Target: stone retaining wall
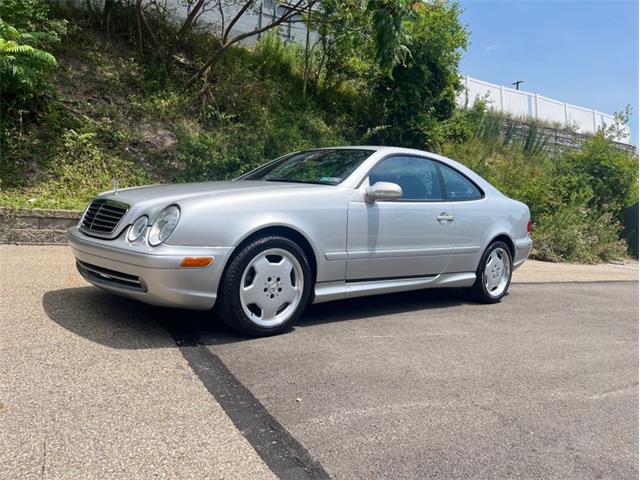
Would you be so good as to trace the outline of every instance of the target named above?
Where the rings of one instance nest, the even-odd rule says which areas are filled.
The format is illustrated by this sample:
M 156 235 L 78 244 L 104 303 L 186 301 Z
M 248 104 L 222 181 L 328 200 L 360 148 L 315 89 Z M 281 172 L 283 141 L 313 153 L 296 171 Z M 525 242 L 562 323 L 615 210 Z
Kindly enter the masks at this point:
M 557 153 L 562 150 L 569 149 L 579 150 L 582 146 L 592 135 L 573 132 L 566 129 L 556 128 L 540 125 L 537 132 L 538 138 L 544 137 L 545 141 L 544 149 L 551 153 Z M 530 124 L 510 119 L 502 120 L 501 129 L 503 135 L 510 134 L 512 139 L 522 142 L 526 141 L 530 128 Z M 636 154 L 636 146 L 618 142 L 614 142 L 615 148 L 632 154 Z
M 23 244 L 67 244 L 65 236 L 67 229 L 77 224 L 82 212 L 66 210 L 22 209 L 0 208 L 0 243 Z

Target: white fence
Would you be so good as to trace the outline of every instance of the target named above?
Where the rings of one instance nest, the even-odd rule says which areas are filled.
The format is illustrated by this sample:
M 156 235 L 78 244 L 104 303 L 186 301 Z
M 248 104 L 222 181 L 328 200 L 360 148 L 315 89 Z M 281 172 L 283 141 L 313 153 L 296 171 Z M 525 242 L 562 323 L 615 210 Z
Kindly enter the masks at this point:
M 594 133 L 611 125 L 615 122 L 614 116 L 600 112 L 596 110 L 573 105 L 537 94 L 498 85 L 465 76 L 463 77 L 464 91 L 458 96 L 457 103 L 462 108 L 473 105 L 478 99 L 484 99 L 494 109 L 518 117 L 530 117 L 555 123 L 572 128 L 582 133 Z M 622 136 L 616 140 L 622 143 L 629 144 L 631 143 L 629 126 L 625 126 Z
M 270 23 L 287 12 L 286 3 L 282 3 L 277 0 L 261 0 L 245 12 L 232 29 L 231 36 L 255 30 Z M 295 14 L 287 21 L 282 23 L 276 32 L 284 41 L 290 41 L 304 43 L 306 35 L 306 26 L 300 14 Z M 201 25 L 212 27 L 218 32 L 223 19 L 217 9 L 208 7 L 198 19 Z M 176 18 L 181 19 L 185 18 L 189 12 L 185 0 L 163 0 L 166 7 Z M 224 17 L 227 23 L 236 15 L 242 6 L 241 2 L 226 2 L 227 6 L 224 10 Z M 260 36 L 253 36 L 246 39 L 241 43 L 248 46 L 253 46 Z M 312 32 L 312 41 L 317 36 Z

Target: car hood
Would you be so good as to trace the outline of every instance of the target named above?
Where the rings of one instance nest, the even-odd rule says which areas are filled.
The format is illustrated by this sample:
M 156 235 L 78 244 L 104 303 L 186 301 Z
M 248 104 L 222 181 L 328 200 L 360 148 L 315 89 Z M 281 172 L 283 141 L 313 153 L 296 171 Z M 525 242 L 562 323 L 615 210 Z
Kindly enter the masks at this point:
M 296 183 L 253 181 L 244 181 L 221 181 L 175 184 L 154 185 L 121 189 L 116 192 L 112 191 L 101 193 L 98 197 L 116 200 L 137 207 L 140 203 L 148 205 L 161 202 L 163 206 L 189 198 L 201 196 L 215 196 L 225 194 L 236 194 L 244 191 L 255 193 L 262 191 L 268 192 L 285 189 L 314 187 L 318 185 Z
M 104 237 L 109 238 L 115 238 L 140 216 L 146 215 L 152 223 L 162 209 L 172 204 L 184 205 L 187 201 L 191 202 L 200 200 L 205 201 L 212 198 L 246 194 L 252 195 L 280 193 L 295 189 L 318 188 L 319 186 L 315 184 L 255 181 L 219 181 L 213 182 L 155 185 L 122 189 L 117 191 L 109 191 L 99 194 L 97 198 L 114 200 L 128 205 L 128 210 L 114 231 Z M 327 188 L 325 185 L 319 188 Z

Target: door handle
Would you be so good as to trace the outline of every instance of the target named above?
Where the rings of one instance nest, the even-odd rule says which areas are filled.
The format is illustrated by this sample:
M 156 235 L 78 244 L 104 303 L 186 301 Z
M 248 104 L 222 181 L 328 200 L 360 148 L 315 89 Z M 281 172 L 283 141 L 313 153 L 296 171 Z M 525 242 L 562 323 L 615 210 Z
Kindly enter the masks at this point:
M 454 221 L 454 217 L 452 215 L 448 215 L 446 212 L 442 212 L 441 214 L 436 217 L 439 222 L 443 223 L 448 222 L 452 222 Z

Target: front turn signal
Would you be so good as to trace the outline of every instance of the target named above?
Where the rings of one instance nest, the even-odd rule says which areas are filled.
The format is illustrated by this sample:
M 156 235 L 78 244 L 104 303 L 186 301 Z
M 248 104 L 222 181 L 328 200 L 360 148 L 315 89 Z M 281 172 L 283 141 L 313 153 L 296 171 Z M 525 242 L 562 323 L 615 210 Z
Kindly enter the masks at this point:
M 207 267 L 213 263 L 213 257 L 186 257 L 182 260 L 181 265 L 183 267 Z

